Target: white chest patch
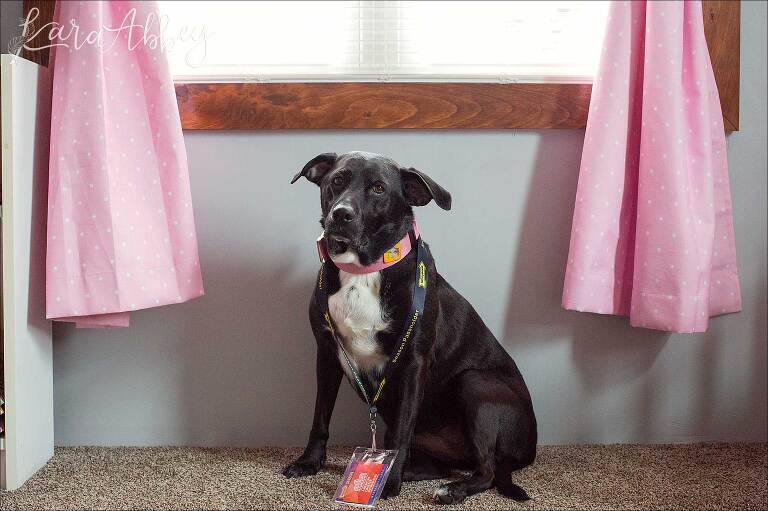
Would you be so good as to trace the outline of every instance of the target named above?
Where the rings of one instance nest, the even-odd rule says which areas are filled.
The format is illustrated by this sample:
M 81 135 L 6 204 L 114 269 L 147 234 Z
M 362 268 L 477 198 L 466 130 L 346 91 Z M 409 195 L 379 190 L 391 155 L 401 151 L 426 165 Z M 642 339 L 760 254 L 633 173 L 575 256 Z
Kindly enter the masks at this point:
M 356 368 L 359 372 L 381 371 L 388 360 L 387 354 L 382 353 L 376 341 L 376 334 L 388 328 L 389 323 L 381 307 L 380 296 L 381 277 L 379 272 L 358 275 L 340 271 L 339 275 L 341 287 L 339 291 L 329 297 L 328 302 L 330 314 L 337 329 L 337 335 Z M 353 379 L 341 350 L 336 350 L 342 367 L 349 377 Z

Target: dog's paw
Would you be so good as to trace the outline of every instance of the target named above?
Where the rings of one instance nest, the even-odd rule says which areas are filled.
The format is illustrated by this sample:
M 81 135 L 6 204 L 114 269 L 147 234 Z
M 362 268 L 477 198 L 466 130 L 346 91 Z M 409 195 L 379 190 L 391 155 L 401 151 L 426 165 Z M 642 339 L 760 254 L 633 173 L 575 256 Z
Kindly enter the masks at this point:
M 398 478 L 394 478 L 390 477 L 387 481 L 385 485 L 384 489 L 381 495 L 381 498 L 385 499 L 397 497 L 400 493 L 402 484 L 401 480 Z
M 283 469 L 282 474 L 288 478 L 293 478 L 309 476 L 317 474 L 322 466 L 322 463 L 302 460 L 297 460 L 297 461 L 289 465 Z
M 449 483 L 441 486 L 436 489 L 433 495 L 433 498 L 437 504 L 441 504 L 446 505 L 462 503 L 466 498 L 466 494 L 460 491 L 454 486 Z

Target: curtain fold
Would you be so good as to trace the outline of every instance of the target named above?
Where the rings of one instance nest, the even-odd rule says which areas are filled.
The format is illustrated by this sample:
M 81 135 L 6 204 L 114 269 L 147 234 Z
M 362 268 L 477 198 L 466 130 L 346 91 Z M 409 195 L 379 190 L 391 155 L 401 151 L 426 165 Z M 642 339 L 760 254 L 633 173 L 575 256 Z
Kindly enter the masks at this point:
M 593 86 L 578 185 L 562 303 L 566 309 L 607 314 L 628 315 L 632 326 L 679 332 L 706 331 L 709 317 L 742 309 L 737 270 L 724 129 L 719 98 L 706 43 L 700 1 L 614 1 L 610 9 L 599 70 Z
M 173 84 L 163 47 L 158 44 L 160 33 L 155 2 L 132 1 L 57 2 L 55 20 L 65 27 L 52 50 L 53 87 L 50 153 L 46 276 L 47 318 L 76 323 L 78 327 L 128 327 L 128 311 L 185 301 L 203 294 L 185 148 Z M 85 39 L 89 33 L 101 34 L 100 42 Z M 71 26 L 77 26 L 80 38 L 69 37 Z

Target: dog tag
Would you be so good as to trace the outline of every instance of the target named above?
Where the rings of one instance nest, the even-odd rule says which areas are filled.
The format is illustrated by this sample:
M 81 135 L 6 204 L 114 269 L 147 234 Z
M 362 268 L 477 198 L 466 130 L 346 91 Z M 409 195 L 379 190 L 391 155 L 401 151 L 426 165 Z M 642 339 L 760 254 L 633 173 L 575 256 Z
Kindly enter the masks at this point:
M 373 507 L 379 498 L 389 475 L 390 470 L 398 451 L 394 450 L 380 450 L 362 447 L 357 447 L 352 456 L 334 498 L 335 503 L 366 507 Z

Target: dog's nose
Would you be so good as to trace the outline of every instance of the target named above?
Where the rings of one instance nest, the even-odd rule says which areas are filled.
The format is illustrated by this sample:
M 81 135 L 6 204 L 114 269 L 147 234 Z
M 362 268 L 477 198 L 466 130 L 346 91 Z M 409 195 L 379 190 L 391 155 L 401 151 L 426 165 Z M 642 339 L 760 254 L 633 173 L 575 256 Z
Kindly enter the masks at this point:
M 347 223 L 351 222 L 354 218 L 354 212 L 351 207 L 344 205 L 340 205 L 333 209 L 332 216 L 333 220 L 340 223 Z

